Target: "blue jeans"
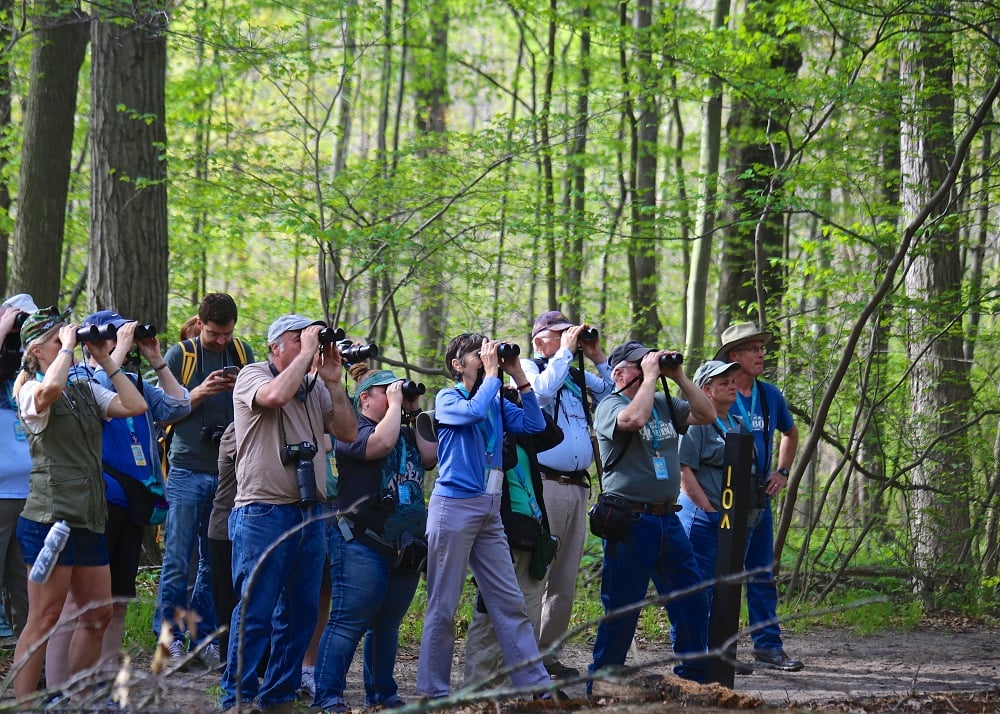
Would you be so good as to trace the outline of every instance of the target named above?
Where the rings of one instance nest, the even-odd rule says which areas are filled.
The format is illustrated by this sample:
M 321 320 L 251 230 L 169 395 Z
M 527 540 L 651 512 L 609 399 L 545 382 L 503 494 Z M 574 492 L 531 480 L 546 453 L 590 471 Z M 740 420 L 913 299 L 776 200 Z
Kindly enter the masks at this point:
M 393 676 L 398 644 L 398 629 L 412 599 L 419 577 L 418 573 L 393 573 L 387 558 L 356 539 L 348 542 L 338 527 L 329 530 L 329 547 L 331 574 L 331 614 L 321 639 L 315 672 L 316 690 L 314 706 L 326 709 L 343 703 L 347 673 L 359 643 L 365 637 L 364 661 L 366 694 L 366 707 L 397 699 L 397 686 Z
M 650 578 L 660 596 L 691 587 L 703 580 L 690 544 L 676 514 L 634 516 L 625 540 L 612 543 L 603 540 L 604 556 L 602 571 L 601 598 L 605 613 L 640 602 L 645 599 Z M 703 591 L 667 602 L 665 608 L 671 623 L 676 629 L 674 651 L 678 656 L 701 655 L 707 651 L 708 627 L 708 597 Z M 593 673 L 607 666 L 624 664 L 639 618 L 639 610 L 606 620 L 599 625 L 594 645 L 594 660 L 588 670 Z M 705 682 L 705 659 L 683 660 L 673 668 L 678 676 L 695 681 Z
M 221 703 L 223 709 L 234 706 L 238 688 L 242 703 L 268 707 L 295 700 L 301 677 L 301 663 L 317 621 L 319 589 L 326 555 L 321 507 L 301 508 L 295 505 L 251 504 L 233 509 L 229 521 L 229 532 L 233 545 L 233 577 L 235 589 L 240 600 L 232 616 L 227 663 L 221 682 L 224 693 Z M 258 684 L 257 672 L 271 645 L 262 683 Z M 292 534 L 287 531 L 306 523 Z
M 420 572 L 412 570 L 391 570 L 384 600 L 365 635 L 364 646 L 364 677 L 366 694 L 365 707 L 371 707 L 393 703 L 399 700 L 397 684 L 393 676 L 397 654 L 400 625 L 408 610 L 419 583 Z
M 201 618 L 197 635 L 190 633 L 193 644 L 218 628 L 211 588 L 207 527 L 217 486 L 218 476 L 212 474 L 171 467 L 168 474 L 165 491 L 169 506 L 164 535 L 164 548 L 157 604 L 153 620 L 154 631 L 158 637 L 162 621 L 172 622 L 175 640 L 184 636 L 181 627 L 175 622 L 175 610 L 179 608 L 196 612 Z M 199 554 L 196 579 L 189 598 L 188 585 L 191 558 L 197 544 Z
M 746 593 L 751 634 L 756 650 L 783 650 L 783 645 L 776 611 L 778 596 L 773 570 L 773 513 L 768 499 L 768 507 L 763 510 L 755 525 L 748 529 L 744 563 L 746 571 L 767 566 L 767 571 L 754 576 L 746 583 Z M 691 500 L 682 495 L 678 501 L 684 506 L 680 516 L 694 551 L 703 579 L 711 580 L 715 578 L 720 514 L 697 509 Z M 709 587 L 708 592 L 710 603 L 712 591 Z

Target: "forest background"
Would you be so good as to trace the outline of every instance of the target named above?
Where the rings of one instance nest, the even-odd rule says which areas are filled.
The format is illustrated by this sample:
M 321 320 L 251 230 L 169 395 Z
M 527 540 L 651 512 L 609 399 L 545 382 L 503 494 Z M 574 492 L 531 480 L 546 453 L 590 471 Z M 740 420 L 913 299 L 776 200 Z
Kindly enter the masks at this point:
M 38 304 L 73 305 L 77 315 L 108 306 L 174 334 L 207 291 L 229 291 L 241 309 L 237 329 L 263 355 L 266 324 L 285 311 L 324 316 L 356 339 L 377 342 L 385 363 L 436 389 L 447 382 L 441 354 L 449 336 L 472 329 L 527 345 L 532 317 L 555 307 L 598 328 L 607 348 L 628 338 L 683 351 L 690 369 L 713 354 L 725 326 L 747 318 L 776 333 L 768 354 L 769 377 L 785 391 L 804 436 L 776 532 L 787 590 L 821 600 L 855 577 L 924 608 L 989 608 L 998 579 L 997 247 L 995 105 L 1000 88 L 1000 7 L 993 2 L 800 0 L 686 2 L 565 0 L 316 0 L 310 3 L 246 0 L 60 2 L 0 0 L 0 262 L 1 293 L 31 292 Z

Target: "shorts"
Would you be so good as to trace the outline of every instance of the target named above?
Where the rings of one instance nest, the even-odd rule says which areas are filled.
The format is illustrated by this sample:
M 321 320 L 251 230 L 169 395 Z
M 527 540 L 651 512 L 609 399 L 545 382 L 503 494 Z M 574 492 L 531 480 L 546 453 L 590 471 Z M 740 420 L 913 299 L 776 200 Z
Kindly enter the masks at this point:
M 140 561 L 144 527 L 135 523 L 129 515 L 127 509 L 108 502 L 108 514 L 105 533 L 107 550 L 110 564 L 111 592 L 113 596 L 132 598 L 136 597 L 136 578 Z
M 71 527 L 70 536 L 57 561 L 57 565 L 86 567 L 93 566 L 105 566 L 109 564 L 105 535 L 82 528 Z M 17 520 L 16 536 L 22 548 L 25 565 L 33 565 L 44 545 L 44 541 L 52 524 L 41 523 L 22 517 Z

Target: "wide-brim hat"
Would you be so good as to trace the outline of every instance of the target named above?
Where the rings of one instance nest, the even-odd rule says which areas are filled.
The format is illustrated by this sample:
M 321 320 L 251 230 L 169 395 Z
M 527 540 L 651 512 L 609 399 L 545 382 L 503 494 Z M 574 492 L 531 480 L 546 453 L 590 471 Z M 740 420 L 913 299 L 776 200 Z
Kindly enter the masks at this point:
M 716 360 L 709 360 L 698 367 L 694 375 L 693 381 L 697 387 L 703 387 L 713 378 L 738 371 L 742 367 L 739 363 Z
M 724 331 L 721 337 L 721 346 L 715 354 L 715 360 L 727 361 L 729 352 L 736 347 L 751 341 L 761 341 L 765 343 L 771 340 L 773 332 L 761 330 L 752 322 L 743 322 L 731 325 Z

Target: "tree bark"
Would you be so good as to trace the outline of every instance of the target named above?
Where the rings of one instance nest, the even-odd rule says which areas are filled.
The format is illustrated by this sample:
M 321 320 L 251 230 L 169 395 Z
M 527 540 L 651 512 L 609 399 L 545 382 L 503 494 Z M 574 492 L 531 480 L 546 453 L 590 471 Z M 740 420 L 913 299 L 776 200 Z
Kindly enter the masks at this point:
M 62 251 L 76 109 L 79 71 L 83 61 L 89 34 L 89 17 L 77 10 L 59 16 L 60 3 L 37 3 L 32 21 L 35 37 L 31 60 L 28 101 L 24 119 L 24 128 L 11 273 L 10 293 L 25 292 L 32 294 L 38 306 L 57 305 L 61 296 L 60 256 Z

